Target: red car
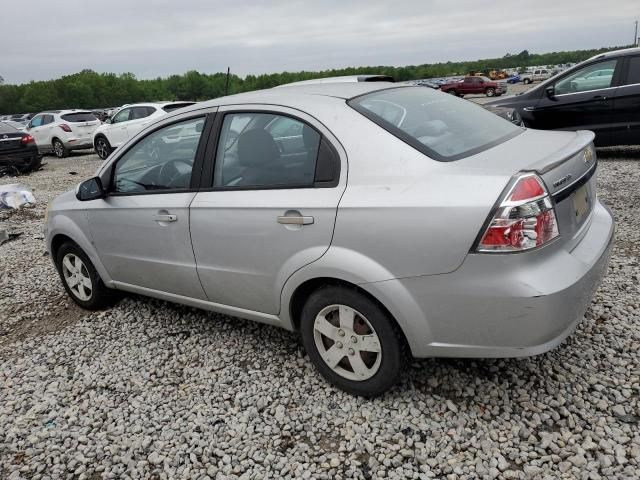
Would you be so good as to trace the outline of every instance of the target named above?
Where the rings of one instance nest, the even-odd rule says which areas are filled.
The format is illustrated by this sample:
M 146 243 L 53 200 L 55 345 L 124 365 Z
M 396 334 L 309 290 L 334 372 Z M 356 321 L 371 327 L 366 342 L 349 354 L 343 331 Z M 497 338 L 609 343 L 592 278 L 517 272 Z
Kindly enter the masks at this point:
M 498 96 L 504 93 L 499 84 L 486 77 L 478 76 L 465 77 L 462 81 L 447 83 L 440 86 L 440 90 L 444 92 L 456 95 L 461 97 L 468 94 L 484 94 L 488 97 Z

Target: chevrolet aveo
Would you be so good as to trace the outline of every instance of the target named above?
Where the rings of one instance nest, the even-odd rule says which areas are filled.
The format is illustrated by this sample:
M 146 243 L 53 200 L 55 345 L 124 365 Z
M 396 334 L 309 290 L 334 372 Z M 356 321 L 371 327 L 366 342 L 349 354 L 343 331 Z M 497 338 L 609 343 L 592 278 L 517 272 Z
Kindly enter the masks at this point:
M 612 216 L 596 197 L 596 159 L 591 132 L 545 132 L 521 128 L 469 102 L 431 89 L 379 82 L 301 84 L 227 97 L 191 106 L 159 120 L 116 150 L 92 178 L 54 200 L 48 211 L 46 243 L 67 292 L 80 306 L 91 309 L 106 306 L 120 289 L 299 331 L 312 363 L 327 380 L 343 390 L 365 396 L 381 395 L 399 379 L 406 357 L 513 357 L 539 354 L 553 348 L 575 330 L 607 266 L 614 229 Z

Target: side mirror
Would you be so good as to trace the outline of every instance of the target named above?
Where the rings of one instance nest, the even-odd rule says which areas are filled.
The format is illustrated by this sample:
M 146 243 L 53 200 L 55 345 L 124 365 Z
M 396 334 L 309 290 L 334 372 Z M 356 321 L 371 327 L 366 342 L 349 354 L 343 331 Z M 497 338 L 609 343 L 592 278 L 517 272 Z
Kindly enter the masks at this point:
M 76 198 L 80 201 L 87 201 L 104 198 L 107 195 L 102 185 L 101 179 L 98 177 L 93 177 L 79 184 L 76 191 Z
M 555 90 L 554 86 L 548 86 L 547 88 L 546 86 L 545 92 L 547 97 L 552 100 L 555 98 Z
M 113 123 L 111 118 L 109 117 L 105 119 L 104 123 L 109 124 Z

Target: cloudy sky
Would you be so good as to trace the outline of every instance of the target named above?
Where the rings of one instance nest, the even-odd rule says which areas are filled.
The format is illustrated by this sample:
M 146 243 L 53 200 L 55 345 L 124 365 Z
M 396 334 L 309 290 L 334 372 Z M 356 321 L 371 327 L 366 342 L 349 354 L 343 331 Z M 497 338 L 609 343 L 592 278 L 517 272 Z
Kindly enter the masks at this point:
M 493 57 L 524 50 L 539 52 L 631 44 L 634 31 L 634 19 L 640 19 L 640 0 L 498 0 L 274 0 L 270 1 L 220 0 L 32 0 L 28 2 L 4 2 L 0 10 L 0 30 L 4 46 L 0 54 L 0 74 L 8 84 L 53 78 L 88 68 L 101 72 L 132 72 L 140 79 L 194 70 L 210 73 L 224 71 L 228 65 L 237 74 L 323 69 L 335 67 L 374 65 L 402 65 Z

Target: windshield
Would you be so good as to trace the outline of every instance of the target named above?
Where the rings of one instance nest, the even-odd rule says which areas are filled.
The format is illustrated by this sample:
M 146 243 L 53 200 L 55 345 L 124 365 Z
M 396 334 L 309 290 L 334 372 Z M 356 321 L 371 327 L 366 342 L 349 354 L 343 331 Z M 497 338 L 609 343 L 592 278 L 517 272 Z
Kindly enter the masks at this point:
M 385 89 L 353 98 L 347 103 L 359 112 L 394 135 L 433 159 L 441 161 L 453 161 L 483 151 L 520 134 L 524 130 L 471 102 L 424 87 L 409 87 Z

